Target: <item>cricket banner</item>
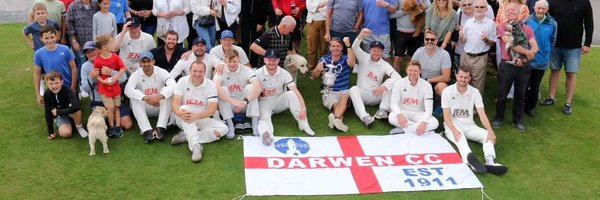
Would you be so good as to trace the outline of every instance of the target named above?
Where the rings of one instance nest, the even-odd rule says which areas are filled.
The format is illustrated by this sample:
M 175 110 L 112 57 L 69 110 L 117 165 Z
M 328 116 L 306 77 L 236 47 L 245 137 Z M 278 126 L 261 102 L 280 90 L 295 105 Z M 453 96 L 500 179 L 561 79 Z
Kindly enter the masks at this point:
M 467 188 L 483 188 L 481 184 L 473 173 L 447 141 L 437 134 L 429 133 L 420 136 L 409 134 L 378 136 L 301 137 L 275 137 L 273 144 L 269 146 L 263 145 L 259 137 L 244 137 L 244 159 L 246 190 L 247 194 L 252 196 L 275 195 L 322 195 L 345 194 L 361 194 L 400 191 L 444 190 Z

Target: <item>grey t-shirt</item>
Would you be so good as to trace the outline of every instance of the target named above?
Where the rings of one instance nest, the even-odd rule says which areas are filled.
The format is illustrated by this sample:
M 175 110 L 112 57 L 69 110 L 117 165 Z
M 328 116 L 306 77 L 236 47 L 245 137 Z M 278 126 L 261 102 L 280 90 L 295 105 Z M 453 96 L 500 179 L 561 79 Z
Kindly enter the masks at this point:
M 419 47 L 414 54 L 411 60 L 417 60 L 421 65 L 421 78 L 425 79 L 442 75 L 442 69 L 450 68 L 451 64 L 450 57 L 447 51 L 444 50 L 437 46 L 436 52 L 433 56 L 429 56 L 426 51 L 426 47 Z
M 328 0 L 327 7 L 333 10 L 330 29 L 337 32 L 352 32 L 358 17 L 358 12 L 362 10 L 362 0 Z
M 99 11 L 100 12 L 96 12 L 93 16 L 93 38 L 95 39 L 97 35 L 102 35 L 107 34 L 113 36 L 111 37 L 115 37 L 117 34 L 116 18 L 115 18 L 114 14 L 110 13 L 111 12 L 105 13 L 103 13 Z

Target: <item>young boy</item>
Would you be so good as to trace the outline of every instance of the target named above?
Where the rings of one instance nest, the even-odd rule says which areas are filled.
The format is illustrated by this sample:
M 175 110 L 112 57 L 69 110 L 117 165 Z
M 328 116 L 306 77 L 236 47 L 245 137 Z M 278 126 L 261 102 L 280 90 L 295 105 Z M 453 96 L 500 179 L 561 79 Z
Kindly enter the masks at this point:
M 99 0 L 98 2 L 100 7 L 100 11 L 95 13 L 93 16 L 93 30 L 92 28 L 93 39 L 100 35 L 108 34 L 114 37 L 117 35 L 117 31 L 116 20 L 115 15 L 110 12 L 109 13 L 109 9 L 111 4 L 110 0 Z
M 52 71 L 46 74 L 45 80 L 48 88 L 44 93 L 44 98 L 45 104 L 44 108 L 45 112 L 45 118 L 48 134 L 48 139 L 53 140 L 56 135 L 53 126 L 53 120 L 57 126 L 59 135 L 64 138 L 69 138 L 72 132 L 71 119 L 75 122 L 77 131 L 83 139 L 89 135 L 83 127 L 81 120 L 82 116 L 79 98 L 75 94 L 74 92 L 67 87 L 63 86 L 63 80 L 59 71 Z
M 59 26 L 56 22 L 47 19 L 48 14 L 47 7 L 42 4 L 35 4 L 32 9 L 35 21 L 24 28 L 23 35 L 26 40 L 29 44 L 31 48 L 35 51 L 44 46 L 43 42 L 41 41 L 41 37 L 40 33 L 42 26 L 49 25 L 53 27 L 57 30 L 59 30 Z
M 67 46 L 61 44 L 57 44 L 57 32 L 55 28 L 46 25 L 41 28 L 40 34 L 42 43 L 44 43 L 44 47 L 37 50 L 34 54 L 34 82 L 36 97 L 39 104 L 44 104 L 44 100 L 40 91 L 41 74 L 44 72 L 49 72 L 55 70 L 60 72 L 65 85 L 70 87 L 71 91 L 76 91 L 78 72 L 75 63 L 73 54 Z
M 98 92 L 100 93 L 104 106 L 108 109 L 109 131 L 109 136 L 123 137 L 123 132 L 120 126 L 120 112 L 119 108 L 121 103 L 121 88 L 118 79 L 124 74 L 126 70 L 125 66 L 119 56 L 111 52 L 110 49 L 112 38 L 110 35 L 101 35 L 96 38 L 96 47 L 101 51 L 99 56 L 97 56 L 94 62 L 94 69 L 97 69 L 101 72 L 97 79 L 99 83 L 98 88 Z M 106 67 L 119 71 L 116 75 L 111 77 L 110 74 L 103 74 L 101 68 Z

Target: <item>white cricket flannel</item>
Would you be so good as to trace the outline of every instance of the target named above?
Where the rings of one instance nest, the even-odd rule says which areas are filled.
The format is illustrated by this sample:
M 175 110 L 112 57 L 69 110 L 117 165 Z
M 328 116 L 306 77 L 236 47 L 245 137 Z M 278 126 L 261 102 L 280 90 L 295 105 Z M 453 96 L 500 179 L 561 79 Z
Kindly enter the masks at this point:
M 477 89 L 469 85 L 465 94 L 461 95 L 458 90 L 456 84 L 454 84 L 444 89 L 441 96 L 441 108 L 449 108 L 451 113 L 452 121 L 456 126 L 457 124 L 464 125 L 470 125 L 475 124 L 473 117 L 473 105 L 477 108 L 484 108 L 484 106 L 481 95 Z
M 290 86 L 295 86 L 295 82 L 293 80 L 292 76 L 287 71 L 280 67 L 277 67 L 277 71 L 274 75 L 270 75 L 268 71 L 266 66 L 263 66 L 255 71 L 257 77 L 261 83 L 263 90 L 260 95 L 259 100 L 264 100 L 281 95 L 284 92 L 288 90 Z
M 193 63 L 197 60 L 196 56 L 192 55 L 186 60 L 184 59 L 180 59 L 173 68 L 170 72 L 170 77 L 175 78 L 180 75 L 183 77 L 189 75 L 189 69 L 192 63 Z M 205 79 L 212 79 L 213 77 L 213 72 L 214 68 L 220 64 L 225 64 L 224 62 L 220 60 L 216 57 L 210 54 L 206 53 L 205 53 L 203 58 L 202 61 L 205 65 L 206 66 L 205 75 Z
M 408 77 L 400 79 L 396 80 L 392 90 L 391 97 L 391 111 L 395 113 L 412 112 L 423 112 L 423 116 L 420 120 L 425 122 L 429 121 L 432 116 L 433 98 L 433 93 L 431 85 L 427 81 L 423 79 L 419 78 L 415 86 L 412 85 Z
M 238 68 L 234 71 L 230 71 L 229 67 L 225 67 L 222 75 L 216 74 L 213 79 L 214 82 L 219 82 L 222 87 L 227 87 L 230 96 L 237 99 L 241 99 L 243 96 L 244 89 L 247 85 L 251 84 L 251 81 L 257 78 L 254 71 L 248 67 L 238 63 Z
M 168 72 L 166 70 L 156 66 L 153 66 L 153 73 L 151 76 L 147 76 L 144 72 L 142 68 L 139 69 L 131 75 L 125 87 L 124 93 L 131 99 L 142 101 L 143 96 L 161 94 L 167 99 L 171 97 L 175 89 L 176 83 L 174 79 L 170 77 Z
M 356 86 L 360 88 L 372 91 L 383 84 L 388 90 L 391 90 L 395 79 L 396 80 L 402 78 L 393 68 L 388 62 L 381 58 L 377 61 L 372 61 L 370 54 L 366 53 L 359 47 L 362 42 L 363 38 L 356 38 L 352 46 L 355 55 L 358 62 L 358 69 Z M 383 81 L 385 75 L 390 76 L 384 83 Z
M 489 51 L 490 46 L 484 42 L 481 38 L 482 33 L 486 32 L 489 39 L 494 41 L 497 37 L 496 28 L 495 22 L 485 17 L 480 21 L 479 21 L 474 18 L 467 20 L 463 27 L 465 34 L 466 41 L 464 45 L 464 52 L 471 53 L 475 54 Z
M 181 105 L 188 105 L 188 111 L 192 113 L 198 113 L 206 110 L 209 102 L 217 103 L 218 100 L 216 87 L 213 81 L 204 78 L 203 82 L 199 86 L 195 86 L 192 84 L 190 76 L 185 76 L 180 79 L 177 83 L 176 87 L 173 93 L 175 95 L 181 96 Z
M 125 33 L 121 42 L 119 52 L 119 56 L 122 60 L 127 70 L 127 74 L 129 75 L 135 72 L 139 67 L 139 62 L 141 61 L 141 57 L 142 53 L 149 51 L 157 46 L 155 42 L 154 43 L 154 38 L 150 35 L 144 32 L 140 32 L 140 37 L 137 39 L 132 39 L 129 33 Z
M 241 47 L 234 45 L 231 47 L 238 52 L 239 63 L 245 65 L 249 64 L 249 60 L 246 53 Z M 224 50 L 222 46 L 223 45 L 217 45 L 211 49 L 209 54 L 210 54 L 214 56 L 222 61 L 225 61 L 225 57 Z

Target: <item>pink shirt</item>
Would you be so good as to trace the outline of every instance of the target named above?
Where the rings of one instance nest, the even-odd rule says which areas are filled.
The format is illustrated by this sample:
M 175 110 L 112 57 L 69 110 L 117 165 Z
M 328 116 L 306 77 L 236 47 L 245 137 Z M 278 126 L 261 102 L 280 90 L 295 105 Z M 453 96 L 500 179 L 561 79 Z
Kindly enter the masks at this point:
M 501 59 L 506 60 L 510 60 L 510 57 L 506 48 L 506 44 L 502 39 L 502 37 L 506 31 L 506 23 L 501 23 L 497 28 L 497 34 L 499 41 L 501 53 Z M 527 41 L 531 41 L 529 40 L 535 39 L 535 35 L 531 27 L 525 24 L 522 24 L 523 30 L 527 38 Z

